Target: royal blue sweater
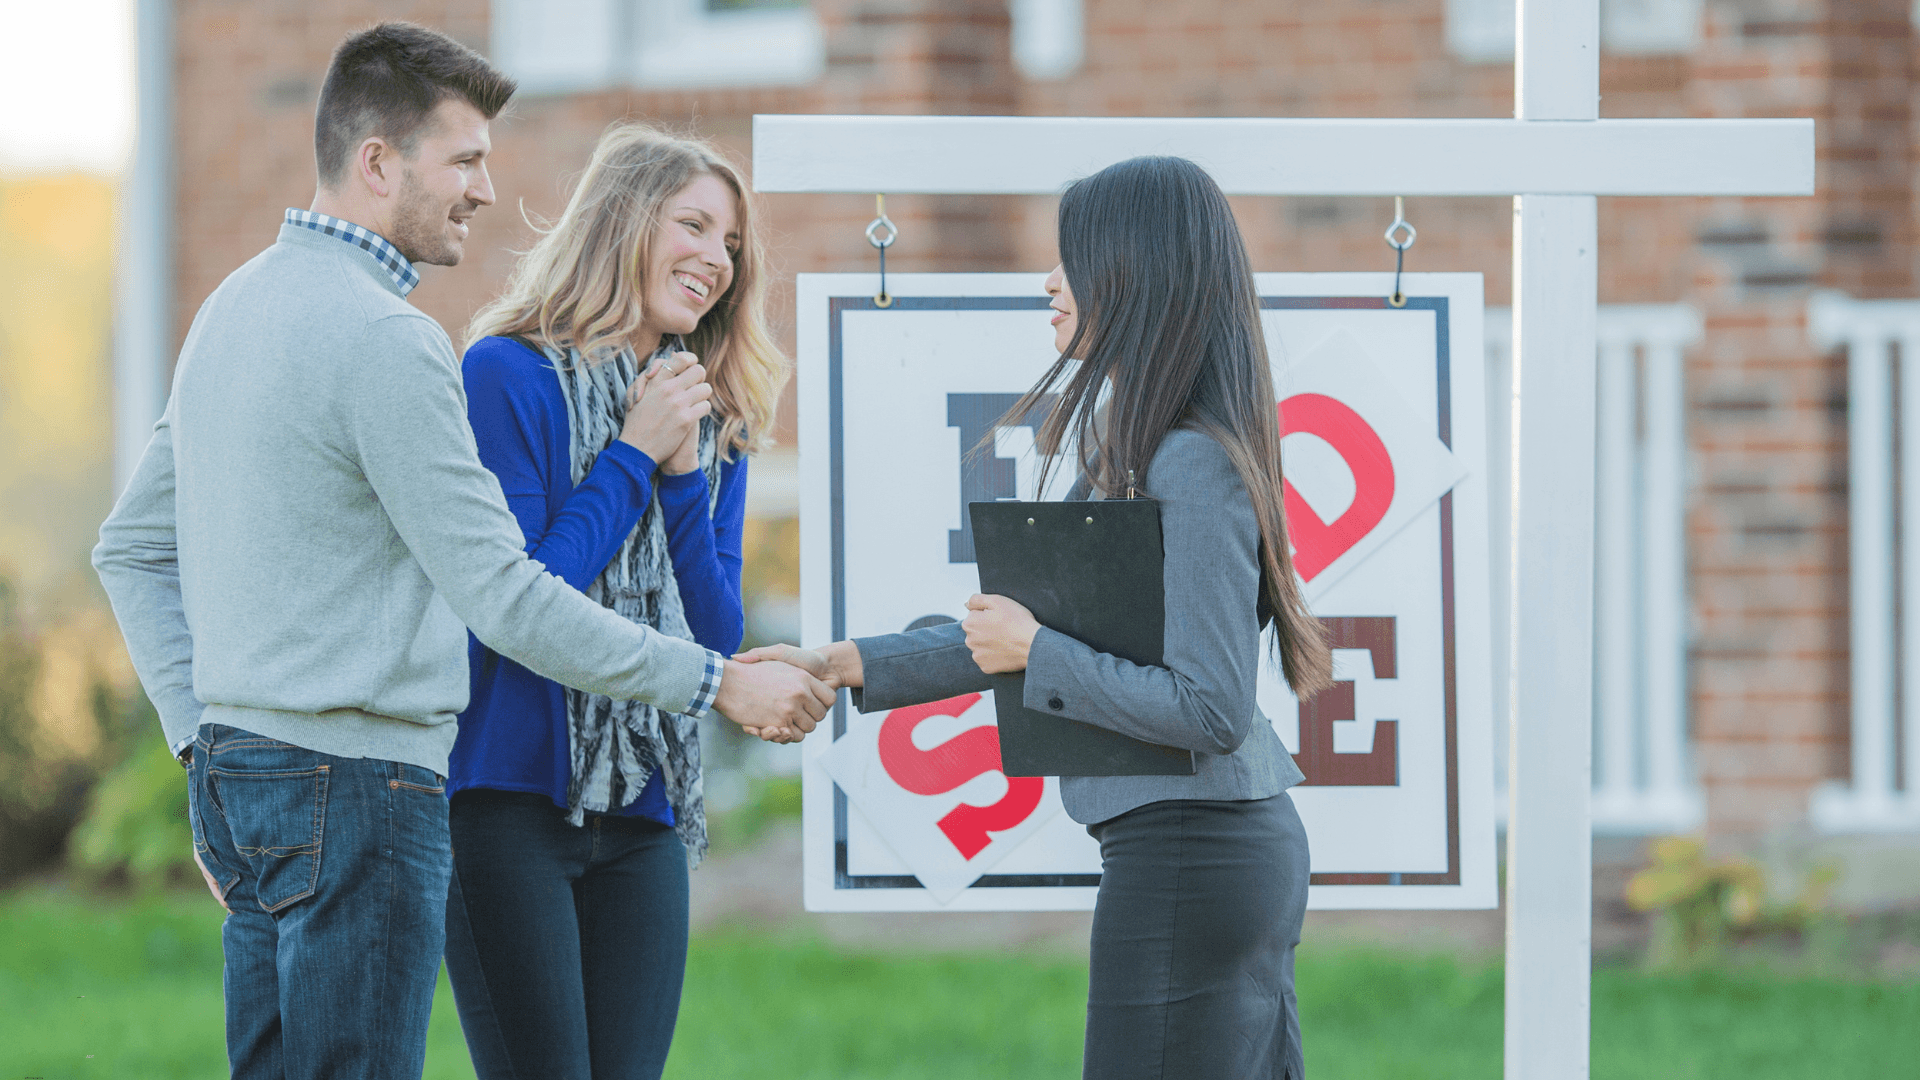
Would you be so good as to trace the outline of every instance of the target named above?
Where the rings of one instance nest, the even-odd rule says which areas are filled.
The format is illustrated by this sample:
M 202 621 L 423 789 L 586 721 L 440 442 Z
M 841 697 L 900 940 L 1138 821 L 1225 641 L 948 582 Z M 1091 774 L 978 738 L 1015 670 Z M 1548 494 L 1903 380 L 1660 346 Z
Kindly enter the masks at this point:
M 487 337 L 471 345 L 462 362 L 469 417 L 482 463 L 496 475 L 522 530 L 528 555 L 578 590 L 585 591 L 618 552 L 658 490 L 674 570 L 689 627 L 700 644 L 727 656 L 737 649 L 744 633 L 740 581 L 747 470 L 745 457 L 721 464 L 719 498 L 710 516 L 708 480 L 700 470 L 678 476 L 656 474 L 656 462 L 618 439 L 602 451 L 578 488 L 571 481 L 571 426 L 558 378 L 545 357 L 508 338 Z M 468 788 L 540 793 L 565 809 L 570 776 L 569 736 L 563 686 L 487 649 L 469 635 L 470 705 L 460 716 L 446 784 L 449 794 Z M 658 769 L 638 797 L 619 813 L 674 823 Z

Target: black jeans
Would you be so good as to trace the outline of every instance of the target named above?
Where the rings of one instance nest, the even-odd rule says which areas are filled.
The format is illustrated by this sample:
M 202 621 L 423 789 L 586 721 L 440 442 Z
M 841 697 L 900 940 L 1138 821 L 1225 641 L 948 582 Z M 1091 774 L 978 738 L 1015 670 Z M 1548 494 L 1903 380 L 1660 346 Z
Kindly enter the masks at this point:
M 1265 800 L 1238 802 L 1188 800 L 1153 803 L 1088 828 L 1101 845 L 1103 868 L 1093 923 L 1084 1076 L 1091 1080 L 1302 1080 L 1304 1075 L 1294 983 L 1294 955 L 1304 916 L 1309 876 L 1307 837 L 1291 801 L 1285 793 Z
M 480 1080 L 655 1080 L 663 1073 L 677 1015 L 687 956 L 689 904 L 685 847 L 672 829 L 646 819 L 590 814 L 582 828 L 566 824 L 563 812 L 543 795 L 470 789 L 454 795 L 449 811 L 455 864 L 447 905 L 446 960 L 465 1037 Z

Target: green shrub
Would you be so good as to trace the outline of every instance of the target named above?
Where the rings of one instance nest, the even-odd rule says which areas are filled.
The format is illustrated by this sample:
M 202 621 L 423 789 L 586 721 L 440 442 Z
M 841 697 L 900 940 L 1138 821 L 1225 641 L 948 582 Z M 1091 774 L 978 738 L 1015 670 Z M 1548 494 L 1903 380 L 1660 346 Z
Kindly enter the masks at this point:
M 174 880 L 198 880 L 192 857 L 192 837 L 187 815 L 187 776 L 159 737 L 141 739 L 138 749 L 93 788 L 87 812 L 69 842 L 69 865 L 84 875 L 100 880 L 122 875 L 137 888 L 155 888 Z
M 1830 890 L 1838 875 L 1834 867 L 1820 867 L 1811 872 L 1794 902 L 1783 904 L 1771 900 L 1764 871 L 1750 859 L 1707 859 L 1703 842 L 1695 838 L 1669 837 L 1655 841 L 1650 848 L 1651 865 L 1634 876 L 1626 889 L 1626 899 L 1633 909 L 1659 913 L 1647 956 L 1650 967 L 1671 969 L 1708 965 L 1722 959 L 1730 937 L 1751 939 L 1767 935 L 1801 935 L 1820 924 Z
M 754 777 L 749 783 L 747 798 L 741 805 L 712 817 L 709 822 L 709 838 L 713 849 L 724 852 L 749 847 L 774 824 L 785 821 L 797 822 L 801 816 L 801 779 L 797 776 Z
M 46 775 L 34 767 L 36 721 L 30 701 L 40 669 L 39 649 L 20 624 L 16 597 L 10 581 L 0 576 L 0 816 L 13 817 L 34 813 L 50 801 Z
M 121 694 L 101 672 L 90 668 L 80 672 L 93 728 L 84 741 L 92 747 L 85 758 L 75 757 L 73 748 L 50 739 L 36 708 L 45 656 L 44 642 L 23 623 L 15 589 L 5 577 L 0 577 L 0 888 L 24 874 L 54 867 L 63 858 L 70 833 L 89 810 L 90 794 L 102 775 L 120 768 L 135 747 L 145 749 L 157 741 L 158 719 L 138 686 Z
M 79 815 L 91 775 L 84 763 L 46 756 L 33 700 L 42 667 L 40 645 L 21 623 L 17 597 L 11 582 L 0 576 L 0 886 L 15 877 L 57 861 L 64 840 Z

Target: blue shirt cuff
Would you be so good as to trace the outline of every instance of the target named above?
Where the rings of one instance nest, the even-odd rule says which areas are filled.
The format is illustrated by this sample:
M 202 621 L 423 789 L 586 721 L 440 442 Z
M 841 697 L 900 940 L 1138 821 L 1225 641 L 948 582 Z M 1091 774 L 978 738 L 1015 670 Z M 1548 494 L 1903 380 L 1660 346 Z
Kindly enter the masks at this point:
M 634 508 L 642 508 L 653 499 L 653 479 L 657 466 L 649 456 L 617 438 L 600 452 L 593 470 L 598 471 L 604 463 L 624 477 L 629 485 L 628 495 Z
M 703 470 L 697 469 L 683 474 L 671 474 L 661 471 L 654 478 L 654 482 L 663 493 L 670 491 L 683 495 L 706 488 L 706 476 Z
M 644 483 L 650 482 L 659 465 L 645 453 L 620 439 L 616 439 L 600 452 L 599 458 L 610 458 L 629 471 L 635 479 Z

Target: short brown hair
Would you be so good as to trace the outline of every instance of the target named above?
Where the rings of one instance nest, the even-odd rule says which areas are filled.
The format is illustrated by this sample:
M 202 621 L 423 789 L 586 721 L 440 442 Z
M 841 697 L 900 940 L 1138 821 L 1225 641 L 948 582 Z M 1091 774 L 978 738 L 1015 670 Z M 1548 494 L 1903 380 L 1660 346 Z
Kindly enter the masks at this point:
M 443 100 L 463 98 L 490 120 L 502 110 L 518 85 L 473 50 L 436 31 L 403 21 L 387 21 L 347 37 L 334 52 L 319 99 L 315 127 L 315 153 L 320 184 L 330 188 L 339 182 L 356 147 L 369 136 L 380 136 L 411 158 L 428 118 Z

